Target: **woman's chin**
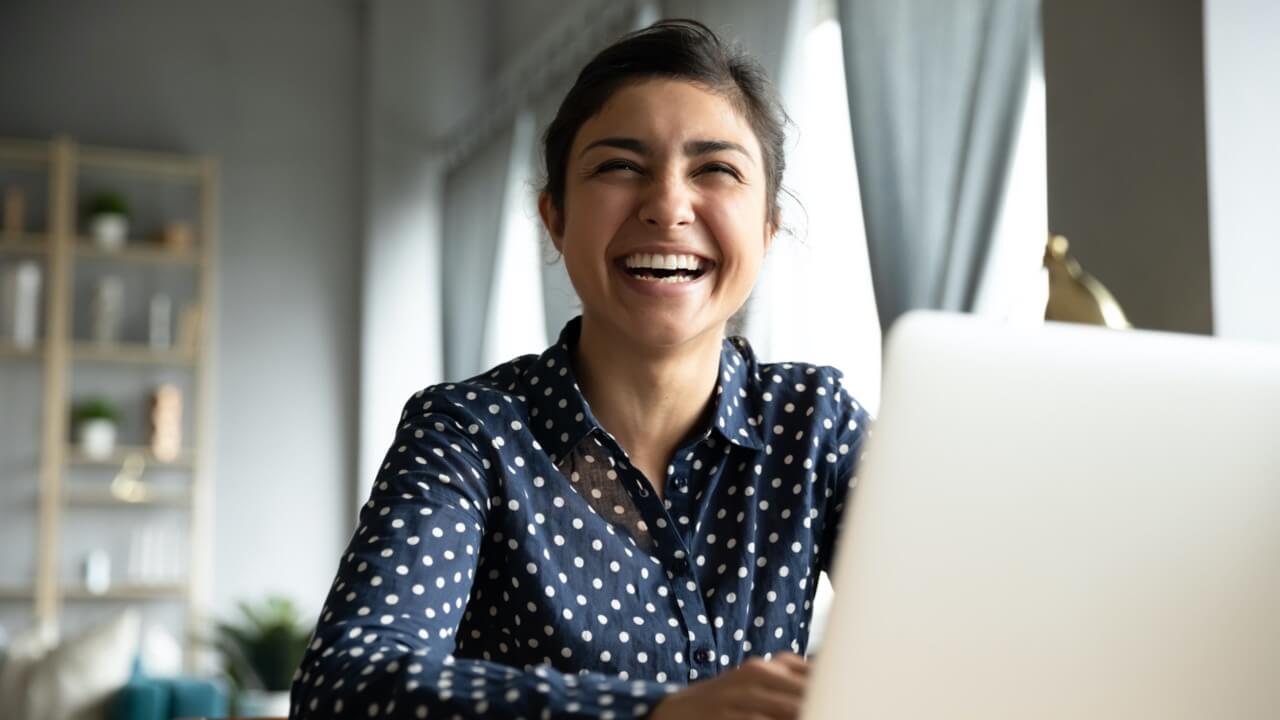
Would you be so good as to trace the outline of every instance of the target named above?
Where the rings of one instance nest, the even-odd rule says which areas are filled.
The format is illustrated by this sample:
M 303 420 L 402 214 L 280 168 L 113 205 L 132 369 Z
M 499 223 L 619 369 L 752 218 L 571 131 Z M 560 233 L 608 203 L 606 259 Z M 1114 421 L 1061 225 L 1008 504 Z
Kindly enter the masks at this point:
M 655 313 L 649 312 L 634 320 L 625 320 L 621 323 L 623 332 L 640 348 L 651 348 L 655 350 L 669 350 L 685 346 L 714 332 L 717 340 L 723 333 L 724 322 L 717 324 L 695 315 L 675 315 L 668 313 Z

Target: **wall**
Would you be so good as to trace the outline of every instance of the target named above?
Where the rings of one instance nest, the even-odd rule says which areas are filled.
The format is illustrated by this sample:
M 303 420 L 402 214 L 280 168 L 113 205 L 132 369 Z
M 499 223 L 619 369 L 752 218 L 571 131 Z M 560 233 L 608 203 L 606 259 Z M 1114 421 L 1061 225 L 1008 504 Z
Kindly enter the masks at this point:
M 360 190 L 358 93 L 362 60 L 361 5 L 343 0 L 291 0 L 276 2 L 130 0 L 105 4 L 89 0 L 7 1 L 0 13 L 0 135 L 39 138 L 63 131 L 86 143 L 218 155 L 223 167 L 219 303 L 217 309 L 216 416 L 212 429 L 215 493 L 213 598 L 216 611 L 226 611 L 233 599 L 278 589 L 300 599 L 310 612 L 319 608 L 351 526 L 348 482 L 354 471 Z
M 1213 330 L 1206 175 L 1201 0 L 1044 0 L 1043 15 L 1047 115 L 1049 216 L 1051 231 L 1066 235 L 1082 264 L 1112 290 L 1135 326 L 1203 334 Z
M 1214 286 L 1214 320 L 1217 334 L 1232 338 L 1280 342 L 1280 284 L 1274 280 L 1280 265 L 1280 147 L 1276 136 L 1280 123 L 1280 84 L 1275 75 L 1280 66 L 1280 5 L 1273 0 L 1207 0 L 1205 7 L 1205 40 L 1209 166 Z
M 446 134 L 461 122 L 492 73 L 488 39 L 489 2 L 425 3 L 414 0 L 382 0 L 365 4 L 369 34 L 365 105 L 366 190 L 363 292 L 361 334 L 359 465 L 352 488 L 354 503 L 363 503 L 382 459 L 393 439 L 400 412 L 410 394 L 444 379 L 442 337 L 441 226 L 444 182 L 439 157 L 432 151 Z

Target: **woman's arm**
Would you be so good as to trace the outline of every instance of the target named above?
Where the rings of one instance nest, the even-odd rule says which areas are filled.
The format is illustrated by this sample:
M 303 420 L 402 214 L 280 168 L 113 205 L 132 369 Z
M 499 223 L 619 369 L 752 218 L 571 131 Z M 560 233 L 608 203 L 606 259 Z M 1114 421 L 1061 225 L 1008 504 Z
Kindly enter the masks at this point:
M 828 450 L 829 456 L 834 458 L 834 471 L 831 475 L 819 552 L 820 569 L 831 577 L 833 555 L 838 547 L 839 535 L 849 497 L 856 484 L 857 463 L 871 420 L 870 415 L 852 397 L 837 377 L 833 399 L 836 405 L 835 422 L 832 432 L 832 443 Z M 835 580 L 832 576 L 832 584 L 834 588 Z
M 547 667 L 526 671 L 497 663 L 453 658 L 456 634 L 470 594 L 489 511 L 489 467 L 502 468 L 497 451 L 472 441 L 476 421 L 463 409 L 429 391 L 410 400 L 355 533 L 343 557 L 312 640 L 292 687 L 292 716 L 300 718 L 355 717 L 642 717 L 675 687 L 603 674 L 564 674 Z

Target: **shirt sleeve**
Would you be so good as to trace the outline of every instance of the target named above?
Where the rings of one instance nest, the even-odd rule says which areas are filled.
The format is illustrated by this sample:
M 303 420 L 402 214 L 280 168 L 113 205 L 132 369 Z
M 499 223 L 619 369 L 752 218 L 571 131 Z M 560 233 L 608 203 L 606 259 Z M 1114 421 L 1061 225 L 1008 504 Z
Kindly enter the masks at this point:
M 827 492 L 824 523 L 821 538 L 820 557 L 821 569 L 830 576 L 846 506 L 850 494 L 856 485 L 856 474 L 859 457 L 871 420 L 869 413 L 852 397 L 837 378 L 834 395 L 835 415 L 833 422 L 831 456 L 835 458 L 834 469 Z
M 479 425 L 464 409 L 428 390 L 410 399 L 369 499 L 360 512 L 358 526 L 347 548 L 292 687 L 291 718 L 553 717 L 644 717 L 674 686 L 598 673 L 568 674 L 541 665 L 529 671 L 491 662 L 453 657 L 455 637 L 470 595 L 489 512 L 489 468 L 501 462 L 500 450 L 480 439 Z

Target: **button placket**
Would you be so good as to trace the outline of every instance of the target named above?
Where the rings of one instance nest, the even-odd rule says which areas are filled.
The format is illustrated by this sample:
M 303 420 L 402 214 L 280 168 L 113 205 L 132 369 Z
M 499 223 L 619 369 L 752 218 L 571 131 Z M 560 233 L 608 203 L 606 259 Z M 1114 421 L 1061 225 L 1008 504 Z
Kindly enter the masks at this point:
M 695 471 L 692 466 L 698 453 L 682 450 L 668 467 L 668 480 L 673 481 L 677 478 L 683 479 L 685 486 L 682 490 L 674 488 L 674 482 L 668 485 L 676 491 L 667 493 L 669 504 L 668 513 L 676 526 L 672 535 L 678 543 L 671 551 L 668 576 L 682 623 L 682 634 L 685 641 L 684 659 L 688 662 L 689 680 L 716 675 L 719 669 L 715 664 L 697 661 L 697 650 L 714 643 L 713 630 L 708 617 L 706 605 L 698 579 L 690 548 L 694 546 L 696 524 L 693 519 L 695 496 L 687 491 L 690 474 Z M 681 515 L 690 520 L 683 525 L 677 521 Z M 705 468 L 699 467 L 697 472 L 706 472 Z M 699 487 L 706 485 L 700 481 Z

